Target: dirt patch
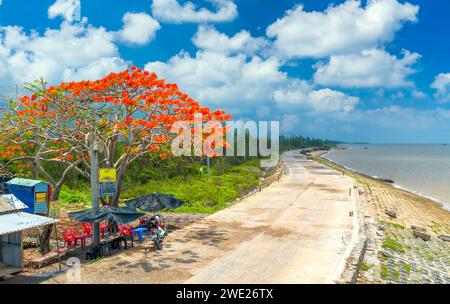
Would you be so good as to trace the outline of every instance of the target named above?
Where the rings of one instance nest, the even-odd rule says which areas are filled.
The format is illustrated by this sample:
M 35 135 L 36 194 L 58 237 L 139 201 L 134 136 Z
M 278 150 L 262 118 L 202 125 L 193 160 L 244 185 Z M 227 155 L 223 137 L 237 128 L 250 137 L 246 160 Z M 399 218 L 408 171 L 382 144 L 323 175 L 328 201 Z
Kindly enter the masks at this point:
M 343 190 L 341 189 L 322 189 L 320 190 L 325 191 L 331 193 L 343 193 Z
M 268 235 L 275 238 L 282 238 L 294 233 L 295 232 L 291 230 L 286 228 L 272 228 L 265 231 L 265 235 Z

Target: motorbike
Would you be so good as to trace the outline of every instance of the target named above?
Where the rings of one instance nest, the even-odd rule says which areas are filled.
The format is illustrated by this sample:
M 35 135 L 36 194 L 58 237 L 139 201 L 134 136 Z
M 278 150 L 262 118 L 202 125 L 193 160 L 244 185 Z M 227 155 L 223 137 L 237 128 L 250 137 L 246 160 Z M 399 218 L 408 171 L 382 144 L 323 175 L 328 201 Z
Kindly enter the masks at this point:
M 155 246 L 158 250 L 162 250 L 163 248 L 163 240 L 167 233 L 165 227 L 166 229 L 166 225 L 162 217 L 158 214 L 156 214 L 151 217 L 147 217 L 147 216 L 140 219 L 140 225 L 147 228 L 149 232 L 150 237 L 153 241 Z

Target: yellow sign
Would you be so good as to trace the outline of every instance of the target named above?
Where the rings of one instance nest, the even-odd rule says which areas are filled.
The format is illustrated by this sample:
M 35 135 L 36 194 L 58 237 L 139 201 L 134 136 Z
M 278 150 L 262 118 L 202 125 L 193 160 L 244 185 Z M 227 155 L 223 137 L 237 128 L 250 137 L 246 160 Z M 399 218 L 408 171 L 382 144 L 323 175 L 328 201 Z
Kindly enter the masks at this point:
M 36 193 L 35 202 L 38 203 L 46 203 L 47 201 L 47 193 Z
M 115 169 L 100 169 L 99 174 L 99 182 L 102 183 L 112 183 L 116 182 L 117 175 Z

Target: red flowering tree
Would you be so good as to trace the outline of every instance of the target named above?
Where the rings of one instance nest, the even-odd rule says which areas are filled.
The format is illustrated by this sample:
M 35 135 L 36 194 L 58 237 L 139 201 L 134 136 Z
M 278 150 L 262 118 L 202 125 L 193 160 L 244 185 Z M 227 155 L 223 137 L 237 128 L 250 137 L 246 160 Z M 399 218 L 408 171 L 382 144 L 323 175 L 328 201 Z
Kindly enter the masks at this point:
M 117 194 L 108 204 L 116 205 L 120 196 L 125 175 L 129 165 L 142 157 L 154 155 L 164 158 L 169 156 L 170 142 L 174 135 L 170 133 L 171 126 L 178 121 L 192 122 L 196 113 L 203 113 L 203 120 L 214 120 L 223 121 L 231 118 L 222 111 L 212 112 L 185 94 L 179 91 L 177 85 L 167 83 L 155 74 L 134 67 L 119 73 L 112 73 L 101 80 L 64 83 L 49 87 L 42 81 L 33 83 L 27 87 L 31 94 L 21 97 L 17 102 L 10 102 L 11 108 L 10 113 L 5 115 L 0 123 L 3 130 L 0 135 L 0 159 L 7 159 L 8 163 L 19 162 L 23 168 L 33 166 L 38 173 L 49 181 L 54 188 L 53 199 L 57 199 L 61 188 L 70 172 L 74 171 L 90 180 L 90 150 L 95 146 L 100 148 L 100 167 L 115 168 L 117 172 Z M 64 168 L 58 176 L 53 176 L 46 168 L 45 163 L 56 163 Z

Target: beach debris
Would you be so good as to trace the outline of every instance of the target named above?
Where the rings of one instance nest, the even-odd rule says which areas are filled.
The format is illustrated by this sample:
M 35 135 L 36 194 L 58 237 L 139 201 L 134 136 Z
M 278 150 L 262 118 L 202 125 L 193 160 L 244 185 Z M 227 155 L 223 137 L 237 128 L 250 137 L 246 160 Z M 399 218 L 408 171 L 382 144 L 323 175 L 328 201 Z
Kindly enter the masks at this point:
M 444 241 L 449 242 L 450 242 L 450 236 L 448 235 L 440 235 L 438 238 Z
M 425 241 L 429 241 L 431 238 L 432 237 L 428 234 L 423 232 L 421 232 L 417 230 L 413 230 L 413 233 L 414 237 L 419 238 L 420 238 Z
M 354 211 L 350 211 L 349 214 L 350 218 L 351 217 L 354 215 Z
M 385 215 L 386 214 L 391 217 L 393 218 L 397 218 L 397 214 L 396 210 L 392 209 L 386 209 L 385 211 Z
M 395 183 L 395 181 L 391 179 L 384 178 L 380 178 L 380 180 L 386 183 L 393 184 Z
M 381 250 L 380 252 L 382 256 L 386 257 L 387 258 L 391 257 L 391 254 L 385 250 Z
M 426 229 L 424 228 L 412 225 L 411 224 L 411 229 L 414 230 L 424 233 L 426 233 Z

